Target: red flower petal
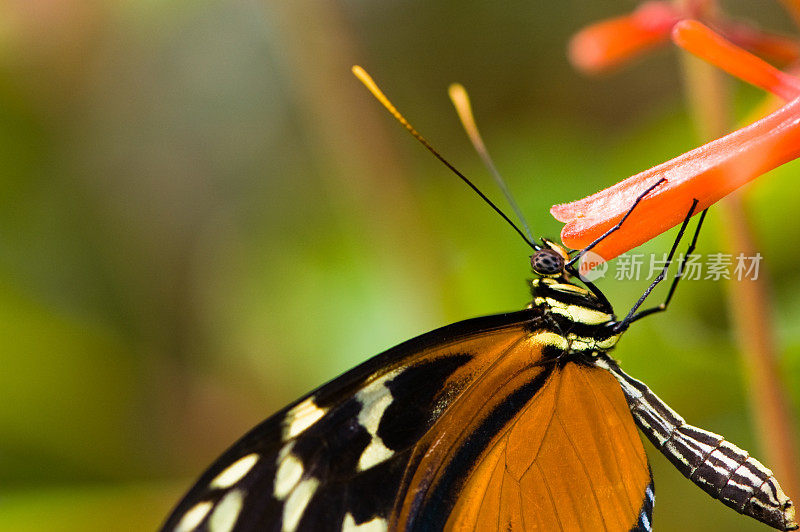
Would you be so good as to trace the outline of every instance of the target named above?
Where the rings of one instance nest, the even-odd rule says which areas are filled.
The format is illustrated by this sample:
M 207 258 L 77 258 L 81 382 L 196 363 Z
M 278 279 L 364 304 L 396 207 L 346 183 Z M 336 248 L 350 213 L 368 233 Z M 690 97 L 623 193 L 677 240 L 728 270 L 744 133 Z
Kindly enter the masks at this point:
M 774 168 L 800 156 L 800 98 L 796 98 L 770 115 L 730 134 L 688 152 L 676 158 L 633 176 L 582 200 L 552 207 L 550 212 L 558 221 L 567 222 L 561 233 L 562 243 L 574 249 L 583 248 L 617 223 L 641 193 L 663 177 L 667 180 L 644 198 L 620 229 L 599 243 L 593 250 L 607 261 L 651 239 L 681 222 L 685 218 L 694 198 L 699 200 L 698 213 L 745 183 Z

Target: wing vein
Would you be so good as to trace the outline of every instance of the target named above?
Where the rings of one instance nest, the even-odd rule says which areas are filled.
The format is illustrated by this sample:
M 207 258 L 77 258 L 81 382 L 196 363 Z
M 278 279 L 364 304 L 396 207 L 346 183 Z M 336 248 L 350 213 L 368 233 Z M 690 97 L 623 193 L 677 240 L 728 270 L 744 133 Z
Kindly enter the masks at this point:
M 528 335 L 524 333 L 521 337 L 514 341 L 507 347 L 500 352 L 494 361 L 475 378 L 459 395 L 447 408 L 450 408 L 462 401 L 464 397 L 468 396 L 470 390 L 473 389 L 490 374 L 492 370 L 510 351 L 514 349 L 526 339 Z M 441 461 L 431 475 L 431 478 L 437 478 L 442 468 L 447 466 L 447 461 Z M 458 432 L 457 441 L 462 441 L 464 434 L 472 427 L 468 424 Z M 524 368 L 521 370 L 513 373 L 502 384 L 506 384 L 511 381 L 528 368 Z M 506 386 L 497 386 L 496 390 L 503 390 Z M 488 399 L 497 395 L 496 391 L 487 399 L 486 403 L 489 403 Z
M 585 476 L 591 488 L 590 490 L 597 506 L 605 530 L 608 530 L 608 526 L 604 515 L 592 480 L 585 463 L 580 455 L 576 446 L 569 434 L 563 422 L 557 412 L 553 414 L 558 420 L 559 423 L 564 431 L 565 437 L 575 453 L 577 460 L 581 465 Z
M 587 382 L 587 387 L 591 392 L 597 404 L 599 404 L 601 398 L 607 402 L 609 402 L 609 398 L 603 393 L 598 393 L 595 386 L 588 386 Z M 622 464 L 617 453 L 611 453 L 617 466 L 617 471 L 623 471 Z M 635 514 L 638 512 L 638 508 L 634 508 L 632 502 L 629 497 L 625 497 L 625 501 L 629 509 Z M 611 403 L 611 409 L 622 425 L 626 422 L 621 418 L 619 413 L 616 408 L 615 409 Z M 631 449 L 635 448 L 632 444 L 630 437 L 628 437 L 628 431 L 622 431 L 626 434 L 626 438 Z M 585 382 L 586 380 L 586 375 L 581 375 Z M 631 418 L 630 422 L 633 422 Z
M 558 517 L 558 507 L 549 486 L 546 481 L 542 483 L 547 493 L 552 506 L 553 513 Z M 546 480 L 546 476 L 540 465 L 536 462 L 533 462 L 533 465 L 535 465 L 539 472 L 542 479 Z M 564 529 L 560 517 L 556 519 L 559 526 L 559 530 L 564 531 Z

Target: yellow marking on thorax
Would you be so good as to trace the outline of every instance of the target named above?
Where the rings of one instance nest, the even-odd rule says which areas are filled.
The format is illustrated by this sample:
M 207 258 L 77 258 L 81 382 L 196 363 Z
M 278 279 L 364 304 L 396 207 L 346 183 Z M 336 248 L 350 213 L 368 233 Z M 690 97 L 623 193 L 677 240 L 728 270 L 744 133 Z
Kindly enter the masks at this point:
M 554 290 L 565 292 L 574 293 L 584 295 L 588 295 L 589 291 L 581 287 L 575 285 L 564 283 L 548 283 L 548 287 Z
M 597 348 L 607 350 L 614 346 L 618 341 L 621 335 L 617 334 L 610 337 L 606 339 L 601 341 L 597 341 L 595 345 Z
M 570 318 L 573 322 L 580 323 L 587 325 L 597 325 L 606 323 L 612 320 L 612 316 L 607 313 L 577 305 L 566 304 L 553 298 L 544 298 L 545 302 L 549 305 L 552 311 Z
M 585 351 L 593 349 L 595 343 L 593 338 L 578 337 L 573 334 L 567 336 L 569 348 L 574 351 Z
M 596 350 L 608 350 L 616 344 L 620 335 L 618 334 L 602 340 L 598 340 L 592 337 L 581 337 L 571 333 L 566 336 L 570 349 L 577 351 Z
M 532 335 L 529 340 L 532 343 L 541 346 L 553 346 L 566 351 L 569 348 L 569 344 L 566 338 L 559 334 L 547 331 L 543 331 Z

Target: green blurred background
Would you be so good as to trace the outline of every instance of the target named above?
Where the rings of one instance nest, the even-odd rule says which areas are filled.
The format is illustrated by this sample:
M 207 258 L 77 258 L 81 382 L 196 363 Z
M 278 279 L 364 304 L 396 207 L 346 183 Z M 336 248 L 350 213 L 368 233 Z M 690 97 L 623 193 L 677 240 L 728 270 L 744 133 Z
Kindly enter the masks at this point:
M 548 215 L 549 205 L 582 197 L 698 144 L 683 101 L 675 50 L 666 49 L 614 75 L 588 79 L 573 72 L 565 60 L 565 41 L 581 25 L 634 8 L 635 1 L 483 2 L 404 0 L 181 1 L 9 0 L 0 3 L 0 398 L 0 530 L 147 530 L 156 527 L 198 474 L 244 431 L 294 398 L 383 349 L 440 325 L 527 305 L 527 249 L 511 230 L 396 125 L 348 72 L 353 62 L 364 65 L 409 118 L 447 157 L 494 197 L 500 197 L 462 132 L 446 96 L 447 84 L 460 80 L 470 91 L 487 144 L 537 234 L 557 237 L 561 226 Z M 669 312 L 637 323 L 614 354 L 631 374 L 645 381 L 690 422 L 724 434 L 760 457 L 739 356 L 728 324 L 724 283 L 685 282 Z M 798 164 L 790 164 L 752 185 L 748 199 L 773 287 L 783 372 L 797 412 L 800 398 L 800 285 L 796 197 Z M 679 475 L 661 456 L 651 452 L 658 497 L 654 519 L 659 530 L 764 530 L 715 502 Z M 794 31 L 777 2 L 725 2 L 730 11 L 773 29 Z M 620 313 L 630 307 L 647 283 L 607 280 L 600 283 Z M 722 229 L 712 212 L 699 251 L 720 251 Z M 762 97 L 754 89 L 733 85 L 741 116 Z M 664 252 L 670 236 L 648 244 L 645 251 Z

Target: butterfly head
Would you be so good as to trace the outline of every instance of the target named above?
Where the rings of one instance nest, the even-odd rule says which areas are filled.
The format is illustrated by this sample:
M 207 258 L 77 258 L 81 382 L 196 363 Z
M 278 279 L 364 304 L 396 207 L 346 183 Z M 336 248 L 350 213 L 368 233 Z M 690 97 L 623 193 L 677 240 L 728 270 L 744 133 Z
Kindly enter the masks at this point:
M 568 273 L 565 269 L 566 264 L 570 257 L 566 249 L 558 244 L 542 237 L 543 246 L 538 248 L 530 258 L 532 270 L 537 275 L 550 278 L 569 277 Z
M 542 237 L 542 245 L 537 247 L 534 254 L 530 258 L 532 271 L 540 278 L 529 280 L 534 300 L 531 305 L 546 308 L 552 311 L 554 306 L 566 312 L 573 321 L 580 321 L 586 318 L 577 315 L 586 309 L 590 315 L 587 319 L 595 325 L 600 324 L 604 326 L 614 323 L 615 318 L 611 305 L 602 293 L 595 287 L 581 278 L 587 288 L 573 283 L 572 279 L 579 275 L 569 264 L 571 258 L 568 249 L 554 242 Z M 594 310 L 600 313 L 595 315 Z

